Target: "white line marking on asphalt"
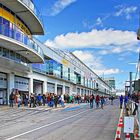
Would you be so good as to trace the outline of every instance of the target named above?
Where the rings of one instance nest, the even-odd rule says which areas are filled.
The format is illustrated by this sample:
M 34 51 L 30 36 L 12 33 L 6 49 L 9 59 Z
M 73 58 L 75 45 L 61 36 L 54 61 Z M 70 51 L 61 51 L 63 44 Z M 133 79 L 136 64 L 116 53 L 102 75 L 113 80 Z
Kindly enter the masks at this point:
M 85 110 L 87 111 L 83 111 L 79 113 L 68 117 L 54 122 L 50 123 L 45 125 L 31 130 L 20 134 L 14 136 L 6 139 L 4 140 L 11 140 L 18 137 L 25 135 L 38 130 L 52 125 L 58 123 L 69 119 L 80 115 L 81 114 L 82 114 L 90 110 Z

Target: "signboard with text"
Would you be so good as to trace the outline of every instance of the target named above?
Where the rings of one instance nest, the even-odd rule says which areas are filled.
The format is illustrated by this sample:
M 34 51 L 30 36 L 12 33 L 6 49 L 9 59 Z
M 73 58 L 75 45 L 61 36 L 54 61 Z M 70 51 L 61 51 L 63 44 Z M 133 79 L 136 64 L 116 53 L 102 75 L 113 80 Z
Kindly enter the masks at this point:
M 134 133 L 134 117 L 124 117 L 124 133 Z

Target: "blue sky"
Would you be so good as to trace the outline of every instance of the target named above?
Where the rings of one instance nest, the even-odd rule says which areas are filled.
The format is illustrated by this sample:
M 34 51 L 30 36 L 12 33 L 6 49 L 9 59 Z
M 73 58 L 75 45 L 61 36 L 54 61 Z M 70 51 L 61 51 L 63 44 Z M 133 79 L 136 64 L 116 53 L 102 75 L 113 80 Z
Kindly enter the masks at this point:
M 71 51 L 80 59 L 85 63 L 95 72 L 100 76 L 109 77 L 114 76 L 116 80 L 116 87 L 123 89 L 124 87 L 124 82 L 129 79 L 129 71 L 136 72 L 136 65 L 131 63 L 136 63 L 138 58 L 138 51 L 140 47 L 140 43 L 137 39 L 136 33 L 139 26 L 139 22 L 140 0 L 77 0 L 34 0 L 36 5 L 41 12 L 43 19 L 45 31 L 45 36 L 36 36 L 39 40 L 48 45 L 54 47 Z

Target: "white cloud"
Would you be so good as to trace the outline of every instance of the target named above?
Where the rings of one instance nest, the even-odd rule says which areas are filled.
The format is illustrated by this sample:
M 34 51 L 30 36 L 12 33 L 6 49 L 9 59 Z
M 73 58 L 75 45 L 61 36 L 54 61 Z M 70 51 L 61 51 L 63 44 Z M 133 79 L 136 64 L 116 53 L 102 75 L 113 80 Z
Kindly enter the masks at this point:
M 122 72 L 117 68 L 111 68 L 109 69 L 103 66 L 101 58 L 99 57 L 94 56 L 91 52 L 85 51 L 77 50 L 72 53 L 76 56 L 82 61 L 96 73 L 99 75 L 103 75 L 103 74 L 107 75 L 112 74 L 116 74 Z
M 102 21 L 101 17 L 98 17 L 96 21 L 95 25 L 97 25 L 100 26 L 98 25 L 103 26 L 103 19 Z
M 78 0 L 57 0 L 52 7 L 50 13 L 51 16 L 54 16 L 58 14 L 68 6 L 73 3 L 77 1 Z
M 98 53 L 102 55 L 112 54 L 115 53 L 113 54 L 127 53 L 133 52 L 137 53 L 138 51 L 138 42 L 137 41 L 135 42 L 124 45 L 114 46 L 109 46 L 105 48 L 104 48 L 98 52 Z M 121 56 L 124 57 L 126 56 Z
M 94 72 L 99 74 L 97 75 L 102 75 L 100 76 L 104 75 L 117 74 L 123 72 L 121 71 L 117 68 L 113 68 L 109 69 L 106 68 L 106 69 L 101 70 L 103 69 L 94 70 L 96 71 Z
M 90 29 L 92 29 L 94 26 L 95 25 L 86 20 L 85 20 L 82 22 L 83 26 L 84 27 Z
M 99 56 L 98 58 L 91 53 L 87 51 L 77 50 L 76 50 L 72 53 L 76 56 L 88 66 L 94 68 L 101 68 L 102 66 L 101 62 L 101 58 Z
M 100 48 L 104 49 L 112 47 L 112 52 L 119 52 L 119 53 L 123 50 L 123 46 L 128 46 L 124 48 L 126 49 L 130 49 L 133 46 L 138 44 L 137 36 L 135 32 L 131 31 L 124 31 L 120 30 L 108 29 L 98 30 L 94 29 L 89 32 L 80 32 L 82 33 L 74 32 L 76 33 L 71 32 L 64 35 L 64 34 L 59 35 L 54 38 L 54 40 L 47 40 L 45 43 L 46 45 L 54 47 L 63 49 L 66 48 Z
M 115 14 L 115 16 L 118 16 L 116 17 L 121 16 L 125 16 L 127 20 L 128 19 L 131 19 L 132 15 L 132 14 L 136 12 L 138 8 L 135 6 L 126 7 L 122 5 L 121 5 L 117 7 L 118 9 L 118 10 Z
M 85 20 L 82 22 L 83 26 L 89 29 L 92 29 L 98 26 L 104 27 L 103 26 L 103 22 L 106 18 L 107 17 L 101 18 L 102 17 L 98 17 L 95 22 L 94 24 L 89 22 L 90 21 Z

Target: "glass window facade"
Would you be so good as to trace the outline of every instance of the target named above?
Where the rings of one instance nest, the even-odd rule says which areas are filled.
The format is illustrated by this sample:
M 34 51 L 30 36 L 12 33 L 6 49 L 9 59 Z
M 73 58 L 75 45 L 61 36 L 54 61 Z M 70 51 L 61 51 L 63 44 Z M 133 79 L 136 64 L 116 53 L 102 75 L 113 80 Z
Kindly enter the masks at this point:
M 15 53 L 15 52 L 2 47 L 0 47 L 0 57 L 4 57 L 15 61 L 16 62 L 23 64 L 27 66 L 28 66 L 29 62 L 27 59 L 19 54 Z
M 50 59 L 52 60 L 48 60 L 46 59 L 44 64 L 32 64 L 33 69 L 38 71 L 41 72 L 45 73 L 46 74 L 54 75 L 61 78 L 62 76 L 62 64 L 59 63 L 54 60 Z
M 67 67 L 63 65 L 63 78 L 66 80 L 68 80 L 68 67 Z
M 4 17 L 0 17 L 0 23 L 1 21 L 0 26 L 0 34 L 1 34 L 5 36 L 12 38 L 24 44 L 28 47 L 32 49 L 42 56 L 43 59 L 44 57 L 43 52 L 41 48 L 32 40 L 20 30 L 17 26 L 13 24 L 9 21 L 8 20 L 3 18 Z
M 76 75 L 75 75 L 73 70 L 71 70 L 70 77 L 70 81 L 71 81 L 76 84 Z

